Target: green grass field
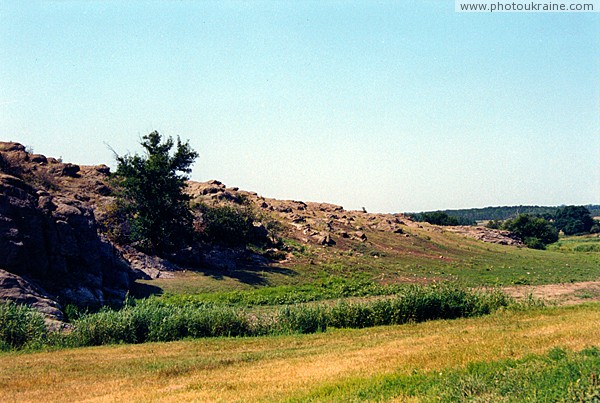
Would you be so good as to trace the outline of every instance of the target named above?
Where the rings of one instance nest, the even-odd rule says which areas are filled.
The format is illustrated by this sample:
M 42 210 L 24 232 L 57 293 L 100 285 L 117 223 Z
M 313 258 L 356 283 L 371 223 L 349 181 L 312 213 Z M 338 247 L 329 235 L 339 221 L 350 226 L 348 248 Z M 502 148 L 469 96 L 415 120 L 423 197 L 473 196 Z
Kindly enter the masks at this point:
M 586 396 L 592 399 L 599 391 L 598 341 L 600 337 L 600 303 L 574 306 L 521 310 L 502 310 L 484 317 L 356 329 L 333 329 L 319 334 L 239 338 L 212 338 L 172 342 L 78 348 L 32 353 L 0 353 L 0 401 L 339 401 L 451 401 L 523 401 L 524 396 L 533 401 L 583 401 Z
M 210 271 L 189 271 L 180 274 L 174 279 L 162 279 L 139 281 L 143 286 L 152 287 L 155 292 L 179 295 L 225 293 L 233 291 L 264 290 L 259 292 L 284 295 L 295 290 L 301 291 L 316 285 L 344 281 L 351 284 L 368 283 L 381 284 L 451 282 L 470 287 L 551 284 L 598 280 L 600 275 L 600 238 L 594 236 L 564 237 L 546 250 L 537 250 L 485 243 L 447 232 L 434 231 L 426 226 L 422 229 L 410 228 L 414 235 L 408 238 L 398 235 L 371 233 L 368 244 L 351 245 L 348 249 L 340 248 L 327 249 L 308 245 L 296 259 L 270 268 L 246 268 L 223 273 L 214 273 Z M 273 291 L 263 291 L 274 286 Z

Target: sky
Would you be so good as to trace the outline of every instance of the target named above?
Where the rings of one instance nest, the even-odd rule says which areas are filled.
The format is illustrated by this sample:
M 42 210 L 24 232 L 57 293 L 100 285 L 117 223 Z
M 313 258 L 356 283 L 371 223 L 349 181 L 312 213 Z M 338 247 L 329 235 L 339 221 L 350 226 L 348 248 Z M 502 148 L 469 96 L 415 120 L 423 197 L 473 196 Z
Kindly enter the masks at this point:
M 190 178 L 197 180 L 217 179 L 228 185 L 254 191 L 266 197 L 336 203 L 348 209 L 366 208 L 369 212 L 400 212 L 510 205 L 600 204 L 600 13 L 456 13 L 453 0 L 353 1 L 10 1 L 0 0 L 0 141 L 17 141 L 42 154 L 85 165 L 106 164 L 115 168 L 114 150 L 118 155 L 141 152 L 140 137 L 157 129 L 164 137 L 182 137 L 200 154 Z

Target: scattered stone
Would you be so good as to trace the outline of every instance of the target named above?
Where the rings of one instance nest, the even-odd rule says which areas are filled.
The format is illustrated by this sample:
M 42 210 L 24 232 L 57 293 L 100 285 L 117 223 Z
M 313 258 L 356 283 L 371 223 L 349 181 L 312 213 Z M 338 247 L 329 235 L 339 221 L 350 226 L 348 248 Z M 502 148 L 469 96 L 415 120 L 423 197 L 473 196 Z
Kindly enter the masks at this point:
M 366 234 L 362 231 L 358 231 L 354 233 L 354 238 L 359 240 L 363 242 L 367 240 L 367 238 Z
M 319 244 L 325 246 L 332 246 L 336 244 L 336 243 L 331 237 L 329 233 L 325 234 L 318 234 L 316 241 Z
M 508 231 L 492 229 L 480 226 L 451 226 L 446 228 L 448 231 L 460 234 L 472 238 L 480 240 L 484 242 L 493 243 L 504 245 L 523 246 L 523 243 L 513 234 Z

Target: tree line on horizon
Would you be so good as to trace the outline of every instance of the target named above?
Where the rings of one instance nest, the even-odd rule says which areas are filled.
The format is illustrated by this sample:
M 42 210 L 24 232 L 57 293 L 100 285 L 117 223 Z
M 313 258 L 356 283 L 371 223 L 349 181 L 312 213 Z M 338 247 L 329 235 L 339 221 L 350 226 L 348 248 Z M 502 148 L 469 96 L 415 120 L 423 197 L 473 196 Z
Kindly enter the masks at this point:
M 444 223 L 439 225 L 474 225 L 479 222 L 485 221 L 498 220 L 502 221 L 516 218 L 518 215 L 523 214 L 546 217 L 553 215 L 561 208 L 567 207 L 565 205 L 557 206 L 537 206 L 519 205 L 517 206 L 504 206 L 463 209 L 452 209 L 420 212 L 416 213 L 407 213 L 407 215 L 417 221 L 437 220 Z M 588 204 L 590 205 L 583 205 L 589 212 L 592 217 L 600 217 L 600 205 Z
M 534 214 L 528 213 L 519 213 L 516 217 L 505 219 L 494 219 L 486 221 L 486 228 L 507 230 L 522 241 L 526 246 L 536 249 L 545 249 L 546 245 L 556 242 L 559 238 L 559 234 L 570 235 L 600 233 L 600 221 L 594 219 L 586 206 L 563 206 L 549 210 L 544 208 L 543 213 Z M 473 225 L 468 220 L 452 216 L 445 212 L 439 211 L 435 212 L 415 214 L 411 216 L 414 220 L 427 222 L 431 224 L 448 226 L 459 225 Z

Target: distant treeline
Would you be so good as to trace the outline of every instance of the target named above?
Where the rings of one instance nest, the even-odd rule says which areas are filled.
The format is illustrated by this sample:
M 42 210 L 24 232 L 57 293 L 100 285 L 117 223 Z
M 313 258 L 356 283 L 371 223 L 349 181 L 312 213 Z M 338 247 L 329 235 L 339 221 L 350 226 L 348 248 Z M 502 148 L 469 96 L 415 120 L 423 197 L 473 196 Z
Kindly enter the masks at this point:
M 462 225 L 471 225 L 479 221 L 496 220 L 505 220 L 514 218 L 521 214 L 540 215 L 538 216 L 550 215 L 554 215 L 561 206 L 552 207 L 548 206 L 510 206 L 492 207 L 465 209 L 447 210 L 441 210 L 433 212 L 411 213 L 407 214 L 418 221 L 425 221 L 420 218 L 436 213 L 441 213 L 453 218 Z M 585 206 L 589 211 L 591 216 L 596 217 L 600 216 L 600 205 L 587 205 Z

